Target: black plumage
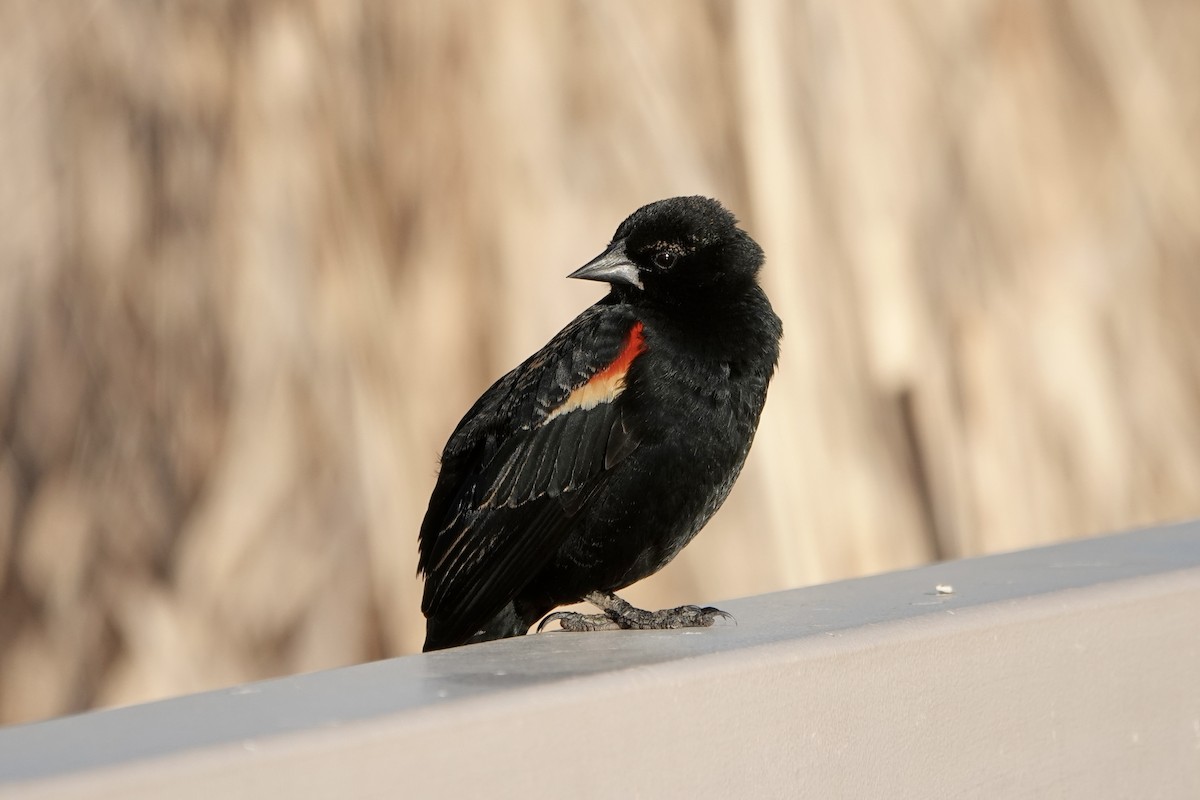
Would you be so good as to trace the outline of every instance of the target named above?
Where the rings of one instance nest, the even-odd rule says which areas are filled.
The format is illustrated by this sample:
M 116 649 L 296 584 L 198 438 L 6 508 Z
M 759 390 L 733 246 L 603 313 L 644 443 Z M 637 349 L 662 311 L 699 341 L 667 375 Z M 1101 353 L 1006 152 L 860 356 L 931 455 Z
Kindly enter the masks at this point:
M 756 280 L 763 252 L 718 202 L 702 197 L 681 197 L 646 205 L 622 222 L 606 252 L 570 276 L 610 282 L 610 293 L 578 316 L 538 352 L 493 384 L 465 415 L 445 446 L 440 473 L 419 535 L 419 571 L 426 579 L 422 610 L 428 620 L 425 650 L 522 634 L 555 607 L 585 598 L 603 607 L 604 615 L 557 614 L 565 628 L 707 626 L 721 611 L 691 607 L 652 613 L 634 609 L 610 594 L 659 570 L 685 546 L 727 497 L 749 451 L 777 359 L 781 324 Z

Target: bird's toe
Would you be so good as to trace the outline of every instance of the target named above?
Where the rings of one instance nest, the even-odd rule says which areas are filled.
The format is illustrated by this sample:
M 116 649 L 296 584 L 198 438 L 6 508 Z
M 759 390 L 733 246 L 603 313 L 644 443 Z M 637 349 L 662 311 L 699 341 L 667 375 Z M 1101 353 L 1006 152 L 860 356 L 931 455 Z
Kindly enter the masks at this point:
M 561 630 L 571 632 L 586 632 L 617 629 L 621 626 L 604 614 L 584 614 L 577 612 L 560 611 L 547 615 L 538 625 L 537 632 L 541 632 L 549 623 L 557 621 Z

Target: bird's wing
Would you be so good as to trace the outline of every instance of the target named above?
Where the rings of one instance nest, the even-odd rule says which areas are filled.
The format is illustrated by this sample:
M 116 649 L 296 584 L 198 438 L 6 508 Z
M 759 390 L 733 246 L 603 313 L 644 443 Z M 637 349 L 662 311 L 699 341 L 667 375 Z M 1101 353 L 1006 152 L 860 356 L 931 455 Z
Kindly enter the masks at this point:
M 624 392 L 628 370 L 645 348 L 641 324 L 626 307 L 600 304 L 589 308 L 532 357 L 495 383 L 467 413 L 445 447 L 440 473 L 420 533 L 419 571 L 426 577 L 422 608 L 427 617 L 439 619 L 439 628 L 447 638 L 453 631 L 465 641 L 509 602 L 557 550 L 571 530 L 572 518 L 594 493 L 606 473 L 637 447 L 640 437 L 626 403 L 617 401 Z

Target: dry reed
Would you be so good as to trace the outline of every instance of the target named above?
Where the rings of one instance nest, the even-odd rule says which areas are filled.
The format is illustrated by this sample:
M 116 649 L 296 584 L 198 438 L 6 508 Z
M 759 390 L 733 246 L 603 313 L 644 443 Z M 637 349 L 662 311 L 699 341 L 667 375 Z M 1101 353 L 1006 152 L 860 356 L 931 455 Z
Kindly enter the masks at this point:
M 1178 2 L 987 0 L 927 2 L 694 3 L 93 2 L 14 0 L 0 6 L 0 624 L 0 721 L 11 722 L 416 650 L 422 637 L 414 539 L 443 439 L 475 396 L 598 295 L 561 277 L 598 251 L 621 217 L 643 202 L 680 193 L 711 193 L 732 206 L 769 254 L 765 283 L 786 326 L 783 358 L 750 464 L 727 507 L 674 565 L 628 594 L 645 605 L 708 601 L 1200 513 L 1200 54 L 1200 6 Z

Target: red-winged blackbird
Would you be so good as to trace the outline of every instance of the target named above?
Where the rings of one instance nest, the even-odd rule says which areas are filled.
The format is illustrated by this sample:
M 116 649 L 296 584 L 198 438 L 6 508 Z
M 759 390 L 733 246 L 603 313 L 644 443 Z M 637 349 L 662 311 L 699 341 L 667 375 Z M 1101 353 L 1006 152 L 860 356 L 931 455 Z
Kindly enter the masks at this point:
M 555 607 L 585 599 L 603 609 L 601 616 L 560 612 L 550 616 L 567 629 L 707 627 L 722 611 L 691 606 L 656 612 L 638 610 L 612 593 L 662 569 L 692 538 L 726 499 L 749 451 L 776 363 L 782 326 L 757 281 L 763 251 L 715 199 L 682 196 L 646 205 L 624 220 L 606 251 L 568 277 L 609 282 L 611 292 L 576 318 L 540 350 L 489 388 L 467 413 L 449 439 L 419 537 L 419 572 L 426 576 L 422 609 L 428 621 L 424 651 L 519 635 Z

